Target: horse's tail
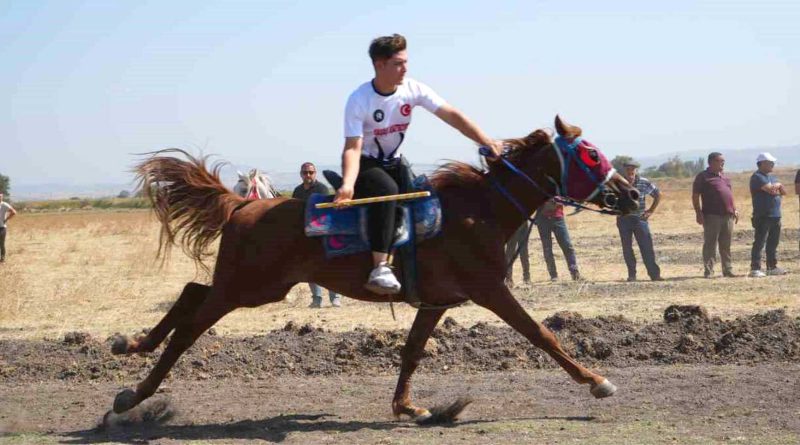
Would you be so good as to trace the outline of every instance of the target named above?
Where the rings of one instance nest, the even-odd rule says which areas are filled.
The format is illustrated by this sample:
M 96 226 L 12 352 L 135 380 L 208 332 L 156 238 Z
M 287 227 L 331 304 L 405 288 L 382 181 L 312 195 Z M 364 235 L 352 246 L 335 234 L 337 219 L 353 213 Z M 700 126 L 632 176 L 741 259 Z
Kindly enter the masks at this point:
M 215 163 L 210 170 L 206 167 L 207 156 L 196 158 L 182 149 L 166 149 L 151 153 L 151 157 L 137 165 L 134 170 L 140 188 L 152 204 L 157 217 L 161 224 L 158 254 L 166 262 L 170 246 L 176 244 L 175 239 L 181 231 L 180 245 L 202 270 L 209 271 L 203 260 L 212 254 L 208 250 L 209 245 L 219 236 L 224 225 L 230 218 L 236 206 L 245 201 L 225 187 L 220 180 L 219 171 L 225 164 L 221 162 Z M 183 159 L 165 154 L 180 154 Z

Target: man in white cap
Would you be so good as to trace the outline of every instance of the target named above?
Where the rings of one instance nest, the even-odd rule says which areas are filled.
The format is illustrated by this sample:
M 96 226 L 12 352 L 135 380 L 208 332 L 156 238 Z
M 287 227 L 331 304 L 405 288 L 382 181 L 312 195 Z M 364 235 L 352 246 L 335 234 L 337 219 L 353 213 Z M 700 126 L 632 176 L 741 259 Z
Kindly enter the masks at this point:
M 750 189 L 752 197 L 753 209 L 752 224 L 754 228 L 754 241 L 751 254 L 751 266 L 750 277 L 759 278 L 769 275 L 783 275 L 787 272 L 777 266 L 777 247 L 780 239 L 781 221 L 781 197 L 786 194 L 784 186 L 778 182 L 776 177 L 771 174 L 777 159 L 769 153 L 764 152 L 758 155 L 756 160 L 758 168 L 750 178 Z M 766 247 L 766 273 L 761 270 L 761 251 Z

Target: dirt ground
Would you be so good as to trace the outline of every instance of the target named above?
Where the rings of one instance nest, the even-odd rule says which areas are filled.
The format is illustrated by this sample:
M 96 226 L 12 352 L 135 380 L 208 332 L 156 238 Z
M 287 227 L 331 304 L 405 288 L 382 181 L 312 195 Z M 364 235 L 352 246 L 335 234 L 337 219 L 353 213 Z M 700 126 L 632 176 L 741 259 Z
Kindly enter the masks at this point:
M 13 431 L 29 431 L 0 437 L 0 444 L 47 443 L 203 444 L 264 443 L 427 444 L 434 443 L 489 444 L 540 443 L 643 444 L 697 444 L 720 443 L 795 444 L 800 442 L 800 411 L 797 404 L 800 393 L 796 377 L 800 364 L 777 363 L 758 366 L 734 365 L 717 366 L 701 365 L 660 367 L 612 368 L 606 372 L 621 388 L 613 398 L 593 400 L 585 387 L 576 386 L 562 371 L 551 370 L 439 375 L 424 371 L 415 379 L 417 400 L 423 404 L 448 402 L 465 393 L 476 398 L 454 425 L 419 427 L 407 421 L 396 422 L 391 416 L 390 399 L 396 379 L 388 376 L 279 376 L 253 382 L 239 378 L 209 381 L 185 380 L 173 381 L 166 391 L 150 399 L 168 406 L 175 417 L 164 423 L 151 422 L 132 426 L 119 425 L 100 430 L 96 426 L 119 386 L 109 382 L 76 385 L 58 381 L 0 386 L 0 398 L 4 400 L 3 419 Z
M 674 306 L 667 309 L 661 322 L 644 324 L 617 317 L 584 318 L 575 313 L 558 312 L 545 321 L 571 353 L 583 363 L 601 371 L 621 388 L 612 399 L 597 401 L 514 331 L 481 323 L 466 327 L 448 318 L 437 329 L 416 377 L 416 401 L 425 405 L 449 402 L 464 394 L 476 399 L 454 426 L 423 427 L 391 419 L 390 402 L 405 331 L 360 330 L 332 333 L 309 325 L 289 324 L 264 336 L 235 338 L 206 334 L 178 363 L 161 392 L 147 403 L 132 426 L 127 418 L 113 418 L 104 428 L 97 427 L 119 389 L 134 385 L 150 370 L 159 353 L 121 357 L 109 354 L 111 338 L 99 339 L 74 331 L 56 341 L 0 340 L 0 443 L 233 443 L 253 440 L 290 443 L 516 443 L 535 439 L 547 443 L 800 443 L 800 384 L 795 377 L 800 369 L 800 319 L 790 317 L 781 309 L 730 320 L 715 318 L 700 306 Z

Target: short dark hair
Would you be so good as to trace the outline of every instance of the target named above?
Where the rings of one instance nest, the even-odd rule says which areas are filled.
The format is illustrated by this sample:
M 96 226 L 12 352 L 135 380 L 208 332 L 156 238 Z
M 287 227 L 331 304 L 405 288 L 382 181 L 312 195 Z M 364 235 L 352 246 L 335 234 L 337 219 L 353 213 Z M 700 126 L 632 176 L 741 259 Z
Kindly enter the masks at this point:
M 304 167 L 308 166 L 313 167 L 316 169 L 316 166 L 311 162 L 306 162 L 301 165 L 301 171 L 302 171 Z
M 371 42 L 369 49 L 369 56 L 373 62 L 380 60 L 389 59 L 397 53 L 406 49 L 406 40 L 404 36 L 395 33 L 390 36 L 384 36 L 376 38 Z
M 722 153 L 718 152 L 713 152 L 709 154 L 707 160 L 707 161 L 710 166 L 711 161 L 716 158 L 722 156 Z

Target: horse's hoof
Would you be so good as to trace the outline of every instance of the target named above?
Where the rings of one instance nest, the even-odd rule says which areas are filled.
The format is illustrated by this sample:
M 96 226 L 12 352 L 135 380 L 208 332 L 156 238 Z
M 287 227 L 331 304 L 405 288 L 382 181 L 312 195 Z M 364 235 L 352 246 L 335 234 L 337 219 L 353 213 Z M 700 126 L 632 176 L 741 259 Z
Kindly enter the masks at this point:
M 426 409 L 416 409 L 415 414 L 414 421 L 418 424 L 423 424 L 429 420 L 430 418 L 431 420 L 432 415 L 430 411 Z
M 611 396 L 617 391 L 617 387 L 610 382 L 606 378 L 599 384 L 594 384 L 590 390 L 591 394 L 596 398 L 603 398 Z
M 125 389 L 116 395 L 113 406 L 113 412 L 119 414 L 129 410 L 134 407 L 138 404 L 138 398 L 135 391 L 130 389 Z
M 118 335 L 114 338 L 111 349 L 112 354 L 117 355 L 124 354 L 128 352 L 128 348 L 129 344 L 127 336 Z

